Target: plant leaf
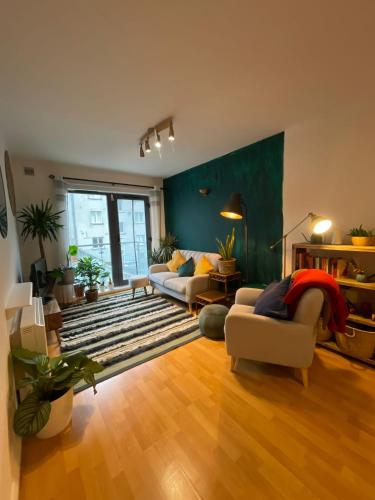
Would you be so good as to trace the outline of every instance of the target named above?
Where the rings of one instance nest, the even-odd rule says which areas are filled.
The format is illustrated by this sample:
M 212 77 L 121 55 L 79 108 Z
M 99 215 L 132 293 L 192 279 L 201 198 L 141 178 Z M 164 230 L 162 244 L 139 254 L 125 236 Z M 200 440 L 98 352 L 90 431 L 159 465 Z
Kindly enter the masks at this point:
M 47 423 L 51 412 L 51 405 L 49 401 L 41 400 L 38 392 L 32 392 L 23 400 L 17 409 L 14 416 L 14 430 L 17 435 L 24 437 L 34 435 L 38 433 Z

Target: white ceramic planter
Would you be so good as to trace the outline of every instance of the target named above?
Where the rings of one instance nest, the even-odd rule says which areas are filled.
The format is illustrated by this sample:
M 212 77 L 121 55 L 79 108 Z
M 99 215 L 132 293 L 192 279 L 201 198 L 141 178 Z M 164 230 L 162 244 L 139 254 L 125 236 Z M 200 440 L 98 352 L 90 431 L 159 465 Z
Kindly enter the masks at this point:
M 47 423 L 37 435 L 37 437 L 41 439 L 45 439 L 50 438 L 58 434 L 64 430 L 68 425 L 72 419 L 73 399 L 73 389 L 71 388 L 62 396 L 51 403 L 51 411 L 49 419 Z
M 63 284 L 72 284 L 74 283 L 75 275 L 75 271 L 73 268 L 69 268 L 64 271 L 63 282 Z

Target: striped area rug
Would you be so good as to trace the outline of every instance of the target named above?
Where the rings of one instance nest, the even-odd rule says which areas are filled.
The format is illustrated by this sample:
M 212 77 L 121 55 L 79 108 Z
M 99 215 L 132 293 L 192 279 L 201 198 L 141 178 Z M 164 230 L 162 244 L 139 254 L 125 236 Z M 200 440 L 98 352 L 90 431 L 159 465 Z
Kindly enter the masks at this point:
M 100 362 L 105 366 L 105 370 L 96 376 L 98 382 L 109 378 L 130 368 L 178 347 L 199 337 L 200 333 L 197 318 L 191 316 L 185 309 L 158 295 L 145 296 L 140 292 L 133 300 L 130 292 L 101 297 L 98 302 L 73 306 L 62 311 L 64 320 L 63 327 L 59 330 L 61 339 L 61 352 L 80 350 L 84 351 L 91 358 Z M 76 393 L 86 388 L 87 384 L 83 383 L 75 388 Z

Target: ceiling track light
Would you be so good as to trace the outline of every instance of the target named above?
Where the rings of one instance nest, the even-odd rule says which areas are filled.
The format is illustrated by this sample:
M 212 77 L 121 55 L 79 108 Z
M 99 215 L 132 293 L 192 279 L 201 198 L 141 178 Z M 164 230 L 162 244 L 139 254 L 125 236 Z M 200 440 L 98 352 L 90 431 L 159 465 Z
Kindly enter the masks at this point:
M 155 129 L 155 147 L 159 149 L 162 147 L 160 146 L 162 146 L 159 132 Z
M 140 147 L 140 157 L 144 157 L 146 153 L 151 153 L 150 140 L 155 136 L 155 146 L 159 151 L 162 146 L 161 138 L 160 133 L 164 130 L 168 130 L 168 138 L 171 142 L 175 140 L 175 137 L 173 125 L 173 121 L 172 116 L 158 123 L 158 124 L 153 127 L 147 129 L 147 130 L 142 136 L 139 141 Z M 144 144 L 144 149 L 142 148 Z
M 173 123 L 174 122 L 170 121 L 169 128 L 169 133 L 168 137 L 169 141 L 174 141 L 175 139 L 174 134 Z

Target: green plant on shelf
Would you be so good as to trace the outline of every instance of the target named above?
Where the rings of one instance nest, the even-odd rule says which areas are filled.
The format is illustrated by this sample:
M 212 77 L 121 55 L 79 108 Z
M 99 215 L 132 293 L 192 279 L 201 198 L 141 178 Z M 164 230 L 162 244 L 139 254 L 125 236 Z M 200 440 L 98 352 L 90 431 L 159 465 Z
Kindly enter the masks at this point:
M 358 228 L 353 228 L 349 231 L 348 235 L 354 237 L 370 237 L 374 236 L 374 231 L 372 230 L 367 230 L 362 227 L 362 223 Z

